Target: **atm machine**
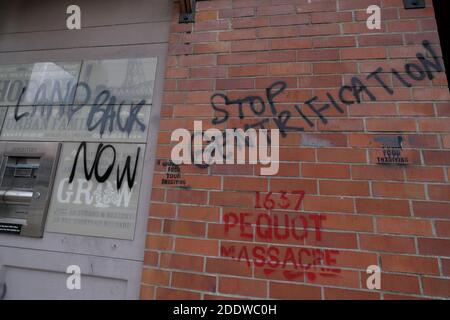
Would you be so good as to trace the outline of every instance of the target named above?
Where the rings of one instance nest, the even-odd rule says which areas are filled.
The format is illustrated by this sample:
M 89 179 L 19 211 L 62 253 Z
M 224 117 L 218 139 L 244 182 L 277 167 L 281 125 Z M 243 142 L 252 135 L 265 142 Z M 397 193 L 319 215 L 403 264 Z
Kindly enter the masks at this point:
M 15 233 L 21 236 L 36 237 L 42 237 L 43 233 L 57 165 L 61 147 L 61 143 L 40 142 L 42 143 L 18 143 L 4 142 L 0 144 L 0 232 Z

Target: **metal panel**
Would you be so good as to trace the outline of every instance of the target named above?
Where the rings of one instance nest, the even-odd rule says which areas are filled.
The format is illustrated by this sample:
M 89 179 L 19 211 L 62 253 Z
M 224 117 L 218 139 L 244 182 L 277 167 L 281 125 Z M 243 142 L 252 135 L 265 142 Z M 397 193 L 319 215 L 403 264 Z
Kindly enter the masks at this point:
M 75 2 L 71 0 L 41 0 L 37 1 L 21 0 L 16 0 L 12 1 L 0 1 L 0 15 L 1 19 L 0 28 L 0 34 L 5 33 L 32 32 L 41 31 L 62 30 L 66 29 L 66 9 L 69 5 L 76 4 L 81 8 L 81 27 L 83 28 L 124 24 L 133 24 L 147 22 L 157 22 L 170 21 L 171 17 L 171 8 L 170 4 L 171 0 L 133 0 L 131 4 L 129 0 L 78 0 Z
M 75 104 L 99 104 L 105 100 L 104 104 L 138 103 L 151 104 L 152 100 L 154 84 L 157 62 L 157 58 L 142 58 L 140 59 L 120 59 L 102 60 L 84 61 L 82 67 L 79 84 L 75 99 Z M 81 86 L 84 82 L 87 86 Z
M 139 262 L 127 260 L 83 255 L 76 255 L 68 253 L 61 253 L 4 247 L 0 247 L 0 282 L 6 283 L 6 294 L 4 299 L 112 299 L 134 299 L 139 288 L 141 266 Z M 69 275 L 66 271 L 69 265 L 78 265 L 81 270 L 81 290 L 67 290 L 66 282 Z
M 75 61 L 83 59 L 104 59 L 158 57 L 155 88 L 153 99 L 144 163 L 142 186 L 140 191 L 138 216 L 136 218 L 136 229 L 134 241 L 48 232 L 38 241 L 30 238 L 0 235 L 0 265 L 3 257 L 4 264 L 20 267 L 41 270 L 54 269 L 61 274 L 69 264 L 79 264 L 83 272 L 92 266 L 94 273 L 105 279 L 125 279 L 127 283 L 126 298 L 139 298 L 141 265 L 143 258 L 150 194 L 163 87 L 164 69 L 171 16 L 172 1 L 150 0 L 139 0 L 131 6 L 128 0 L 76 1 L 82 10 L 82 31 L 68 31 L 65 26 L 64 12 L 67 5 L 72 4 L 69 0 L 42 0 L 37 3 L 23 0 L 5 2 L 0 3 L 0 33 L 11 33 L 0 35 L 0 63 L 30 63 L 52 61 Z M 100 293 L 95 295 L 87 290 L 69 291 L 69 296 L 66 288 L 55 287 L 50 290 L 43 286 L 41 295 L 39 289 L 32 292 L 23 290 L 12 298 L 31 296 L 35 298 L 43 297 L 45 292 L 52 292 L 52 298 L 59 296 L 70 298 L 102 298 Z M 16 289 L 13 281 L 9 284 L 11 294 Z M 29 282 L 38 282 L 40 277 L 32 277 Z M 29 248 L 30 254 L 24 254 L 22 248 Z M 101 264 L 95 263 L 95 259 L 103 259 Z M 105 7 L 109 8 L 106 14 Z
M 75 86 L 77 83 L 81 66 L 81 62 L 41 62 L 43 63 L 25 64 L 0 65 L 0 106 L 23 105 L 41 105 L 72 104 L 75 93 Z
M 104 26 L 92 28 L 83 28 L 75 32 L 70 30 L 60 30 L 44 32 L 9 34 L 0 35 L 0 52 L 12 52 L 32 50 L 42 50 L 51 48 L 56 49 L 87 47 L 112 46 L 121 46 L 137 44 L 158 43 L 162 43 L 167 42 L 167 37 L 170 27 L 168 23 L 164 22 L 149 23 L 122 25 Z
M 95 143 L 82 144 L 78 143 L 66 143 L 63 148 L 55 182 L 54 192 L 48 214 L 47 231 L 55 232 L 132 240 L 134 236 L 135 223 L 137 214 L 141 175 L 145 145 L 125 144 L 113 144 L 102 145 Z
M 157 76 L 155 86 L 155 93 L 151 113 L 144 164 L 142 185 L 139 198 L 139 208 L 136 225 L 135 237 L 134 241 L 83 236 L 46 232 L 43 239 L 37 242 L 25 237 L 14 237 L 0 234 L 0 245 L 23 248 L 31 248 L 38 251 L 42 250 L 51 251 L 93 255 L 142 261 L 144 256 L 144 250 L 148 212 L 150 205 L 150 194 L 156 150 L 156 146 L 159 124 L 159 116 L 161 105 L 165 62 L 167 49 L 167 44 L 150 45 L 149 44 L 122 47 L 94 48 L 78 48 L 61 50 L 30 51 L 11 54 L 0 54 L 0 60 L 9 63 L 24 63 L 37 60 L 73 60 L 80 57 L 92 59 L 152 56 L 158 56 Z M 139 293 L 138 286 L 135 293 L 137 297 Z
M 17 108 L 17 113 L 23 115 L 19 120 L 15 120 L 16 107 L 9 107 L 0 138 L 4 140 L 49 141 L 91 141 L 114 142 L 146 142 L 151 109 L 151 105 L 115 105 L 104 107 L 82 106 L 46 106 L 34 107 L 26 106 Z M 0 112 L 0 121 L 2 116 Z
M 7 108 L 5 107 L 1 107 L 0 105 L 0 131 L 1 131 L 4 121 L 7 111 Z

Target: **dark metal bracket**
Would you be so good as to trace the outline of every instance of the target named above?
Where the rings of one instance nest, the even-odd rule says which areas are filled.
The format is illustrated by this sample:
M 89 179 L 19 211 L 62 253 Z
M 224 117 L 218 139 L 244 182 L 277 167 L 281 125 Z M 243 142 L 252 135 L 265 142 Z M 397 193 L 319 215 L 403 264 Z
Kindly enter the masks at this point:
M 418 9 L 425 8 L 425 0 L 403 0 L 405 9 Z
M 195 14 L 196 0 L 180 0 L 180 12 L 179 23 L 194 23 L 195 21 Z

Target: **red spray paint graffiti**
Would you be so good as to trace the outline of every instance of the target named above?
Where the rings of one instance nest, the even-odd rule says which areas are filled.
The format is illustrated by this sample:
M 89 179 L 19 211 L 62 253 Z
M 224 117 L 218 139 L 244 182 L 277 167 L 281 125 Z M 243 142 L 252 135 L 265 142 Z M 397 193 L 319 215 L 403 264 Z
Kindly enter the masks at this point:
M 262 268 L 264 274 L 269 275 L 275 272 L 280 271 L 285 279 L 294 280 L 306 276 L 312 282 L 319 276 L 326 277 L 338 275 L 342 271 L 335 267 L 339 250 L 314 248 L 299 246 L 292 247 L 268 245 L 242 245 L 238 244 L 221 244 L 221 256 L 231 258 L 239 262 L 245 262 L 249 267 Z M 326 216 L 321 214 L 279 213 L 273 213 L 269 212 L 248 213 L 244 212 L 237 213 L 231 212 L 224 214 L 223 219 L 225 234 L 237 233 L 238 237 L 244 240 L 256 240 L 260 242 L 297 242 L 301 245 L 308 235 L 318 241 L 322 241 L 322 221 L 326 220 Z M 263 204 L 265 208 L 281 207 L 285 209 L 295 204 L 294 208 L 298 211 L 305 192 L 294 191 L 290 194 L 299 195 L 298 203 L 290 203 L 286 196 L 287 192 L 280 192 L 281 203 L 272 198 L 272 192 L 267 194 Z M 256 208 L 260 207 L 261 196 L 257 191 L 256 196 Z

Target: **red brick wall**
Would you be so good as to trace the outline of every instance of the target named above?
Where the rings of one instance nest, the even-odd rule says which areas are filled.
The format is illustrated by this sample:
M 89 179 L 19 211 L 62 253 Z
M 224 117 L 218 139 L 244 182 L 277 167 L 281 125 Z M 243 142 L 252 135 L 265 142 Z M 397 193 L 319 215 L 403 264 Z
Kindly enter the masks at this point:
M 448 84 L 444 72 L 433 72 L 431 81 L 426 74 L 415 73 L 416 81 L 405 73 L 405 64 L 410 63 L 423 67 L 415 53 L 425 53 L 429 62 L 434 61 L 430 53 L 422 44 L 423 39 L 441 56 L 432 3 L 428 0 L 426 9 L 404 10 L 402 0 L 311 0 L 256 0 L 216 0 L 197 2 L 196 24 L 178 24 L 178 12 L 174 12 L 157 151 L 159 161 L 155 166 L 141 293 L 143 299 L 279 298 L 284 299 L 382 299 L 450 297 L 450 109 Z M 190 165 L 180 165 L 180 179 L 186 182 L 182 187 L 162 183 L 168 169 L 162 161 L 170 159 L 172 131 L 178 128 L 193 129 L 193 120 L 203 120 L 203 127 L 233 128 L 270 118 L 268 128 L 278 128 L 267 102 L 265 89 L 277 81 L 284 81 L 288 87 L 275 98 L 277 111 L 290 110 L 288 126 L 303 127 L 305 132 L 288 132 L 280 140 L 280 170 L 276 176 L 261 176 L 256 165 L 213 165 L 205 169 Z M 248 104 L 244 106 L 245 119 L 239 119 L 237 106 L 227 106 L 230 116 L 226 122 L 214 125 L 212 119 L 223 119 L 223 112 L 214 112 L 209 99 L 216 93 L 226 94 L 230 100 L 260 95 L 266 103 L 266 111 L 260 116 L 253 115 Z M 377 165 L 377 158 L 383 155 L 382 145 L 400 136 L 403 140 L 401 156 L 408 158 L 408 165 Z M 351 84 L 354 76 L 361 80 L 376 99 L 372 102 L 366 90 L 361 93 L 361 102 L 347 105 L 338 100 L 340 87 Z M 366 7 L 373 4 L 382 6 L 382 30 L 369 30 L 366 26 Z M 380 291 L 366 288 L 366 268 L 370 265 L 380 265 L 382 273 Z M 343 112 L 332 106 L 322 112 L 328 123 L 323 122 L 304 102 L 316 96 L 315 107 L 319 108 L 329 100 L 327 92 L 334 97 Z M 392 95 L 373 78 L 365 78 L 379 67 L 383 68 L 380 78 L 393 90 Z M 391 71 L 394 67 L 411 86 L 404 85 Z M 354 92 L 344 89 L 345 100 L 355 101 Z M 313 127 L 294 109 L 298 104 Z M 287 233 L 282 228 L 286 223 L 290 226 Z M 306 194 L 293 194 L 301 189 Z

